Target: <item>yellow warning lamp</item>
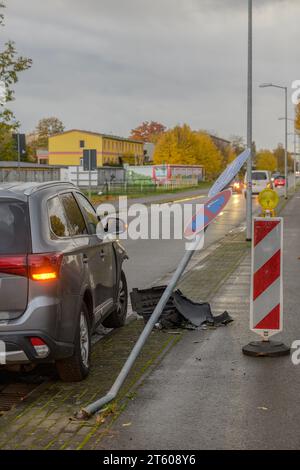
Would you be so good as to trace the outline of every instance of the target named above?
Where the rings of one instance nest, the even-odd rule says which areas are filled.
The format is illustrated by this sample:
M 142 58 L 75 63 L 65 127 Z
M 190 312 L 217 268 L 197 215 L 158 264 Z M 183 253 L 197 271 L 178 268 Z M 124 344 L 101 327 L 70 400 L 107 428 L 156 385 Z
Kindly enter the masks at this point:
M 279 202 L 279 197 L 276 191 L 272 189 L 268 188 L 260 192 L 259 196 L 258 197 L 258 201 L 263 210 L 263 216 L 265 217 L 269 216 L 270 217 L 274 217 L 275 215 L 275 209 L 277 206 Z

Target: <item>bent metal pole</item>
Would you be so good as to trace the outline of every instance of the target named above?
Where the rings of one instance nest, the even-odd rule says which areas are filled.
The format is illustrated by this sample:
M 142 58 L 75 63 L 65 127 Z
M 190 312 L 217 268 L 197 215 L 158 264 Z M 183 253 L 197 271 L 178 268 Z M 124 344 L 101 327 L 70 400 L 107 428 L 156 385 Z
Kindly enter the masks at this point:
M 181 276 L 198 247 L 202 242 L 202 238 L 204 235 L 204 231 L 201 234 L 196 236 L 195 240 L 188 251 L 186 251 L 171 279 L 169 284 L 165 290 L 150 318 L 130 354 L 118 376 L 108 393 L 104 396 L 81 410 L 75 415 L 79 419 L 86 419 L 92 416 L 95 412 L 99 411 L 102 407 L 114 399 L 117 395 L 128 374 L 137 358 L 147 339 L 162 313 L 162 312 L 179 280 Z

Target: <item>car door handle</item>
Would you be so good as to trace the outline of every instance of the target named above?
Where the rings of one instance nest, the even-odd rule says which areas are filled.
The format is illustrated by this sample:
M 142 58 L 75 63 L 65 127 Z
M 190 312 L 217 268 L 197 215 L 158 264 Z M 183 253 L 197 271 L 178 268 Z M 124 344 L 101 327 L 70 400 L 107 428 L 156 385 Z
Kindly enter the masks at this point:
M 83 254 L 83 263 L 86 264 L 88 263 L 88 256 L 85 254 Z
M 104 251 L 102 250 L 101 249 L 100 254 L 101 259 L 104 259 L 106 255 Z

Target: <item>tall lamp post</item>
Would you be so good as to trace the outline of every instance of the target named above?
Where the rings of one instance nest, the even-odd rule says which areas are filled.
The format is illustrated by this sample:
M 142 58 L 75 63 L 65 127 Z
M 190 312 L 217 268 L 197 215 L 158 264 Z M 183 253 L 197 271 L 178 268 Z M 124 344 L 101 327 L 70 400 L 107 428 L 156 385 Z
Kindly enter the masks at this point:
M 294 191 L 296 191 L 296 171 L 297 165 L 296 161 L 297 155 L 297 135 L 295 132 L 291 132 L 287 134 L 289 135 L 287 136 L 293 136 L 294 142 L 294 151 L 293 155 L 294 155 L 293 161 L 293 165 L 294 181 Z
M 294 185 L 296 189 L 296 169 L 297 147 L 297 135 L 298 135 L 296 131 L 296 118 L 287 118 L 287 121 L 293 122 L 294 124 L 294 132 L 287 134 L 294 137 Z M 278 119 L 281 121 L 286 119 L 282 117 Z
M 282 86 L 271 83 L 260 84 L 260 88 L 266 88 L 271 87 L 278 88 L 284 90 L 285 94 L 285 119 L 284 117 L 285 123 L 285 174 L 285 178 L 286 182 L 285 187 L 285 197 L 287 200 L 288 196 L 288 118 L 287 114 L 288 110 L 288 105 L 287 90 L 288 90 L 286 86 Z
M 247 232 L 246 239 L 251 241 L 252 235 L 252 94 L 253 90 L 252 79 L 252 57 L 253 53 L 252 46 L 252 0 L 248 0 L 248 89 L 247 112 L 247 146 L 250 151 L 250 155 L 247 161 L 247 195 L 246 204 Z

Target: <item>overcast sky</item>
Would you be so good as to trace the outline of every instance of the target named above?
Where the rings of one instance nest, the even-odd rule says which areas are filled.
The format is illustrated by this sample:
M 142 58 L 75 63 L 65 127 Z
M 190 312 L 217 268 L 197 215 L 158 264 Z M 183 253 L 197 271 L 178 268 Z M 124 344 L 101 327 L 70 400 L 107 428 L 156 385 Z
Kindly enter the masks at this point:
M 246 136 L 247 18 L 247 0 L 50 0 L 6 0 L 6 26 L 1 31 L 1 42 L 9 38 L 15 41 L 19 52 L 34 59 L 32 69 L 23 73 L 16 88 L 16 99 L 13 108 L 24 132 L 32 131 L 40 118 L 53 115 L 59 117 L 67 128 L 79 128 L 127 136 L 132 128 L 144 120 L 160 121 L 169 127 L 185 122 L 195 129 L 206 129 L 226 138 L 232 135 Z M 300 79 L 300 37 L 299 32 L 300 0 L 253 0 L 254 7 L 254 137 L 259 147 L 273 147 L 284 140 L 284 123 L 277 120 L 284 112 L 284 96 L 280 89 L 258 89 L 259 83 L 273 81 L 290 87 L 293 80 Z M 289 98 L 289 115 L 293 116 L 293 106 Z

